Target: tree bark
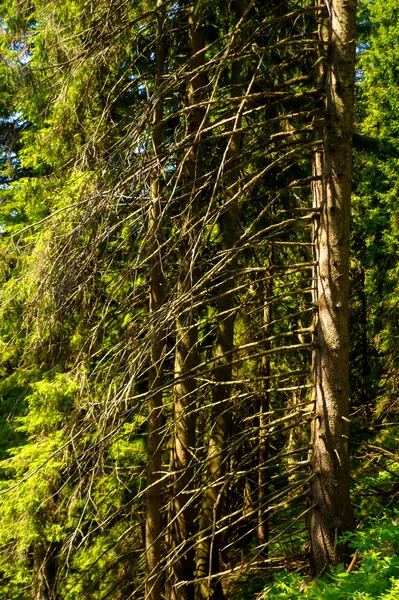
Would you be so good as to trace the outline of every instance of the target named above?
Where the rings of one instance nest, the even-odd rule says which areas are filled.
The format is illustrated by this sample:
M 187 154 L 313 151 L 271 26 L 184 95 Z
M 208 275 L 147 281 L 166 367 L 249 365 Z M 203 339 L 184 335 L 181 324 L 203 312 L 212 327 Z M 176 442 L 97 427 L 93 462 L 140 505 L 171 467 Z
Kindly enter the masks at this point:
M 196 224 L 200 210 L 200 180 L 202 172 L 200 133 L 204 111 L 198 104 L 204 91 L 204 75 L 196 72 L 191 75 L 187 85 L 187 107 L 198 106 L 188 111 L 186 133 L 193 142 L 188 151 L 185 161 L 185 169 L 183 189 L 181 235 L 179 253 L 178 298 L 181 302 L 176 322 L 175 385 L 174 391 L 175 425 L 173 461 L 175 476 L 173 491 L 173 523 L 171 534 L 175 553 L 171 593 L 173 600 L 194 600 L 195 551 L 193 546 L 195 510 L 192 502 L 192 494 L 194 471 L 194 455 L 196 435 L 196 387 L 195 370 L 198 363 L 197 352 L 198 333 L 197 320 L 197 310 L 191 307 L 191 290 L 198 278 L 198 271 L 194 249 L 197 241 L 198 229 Z M 204 24 L 196 1 L 189 9 L 189 36 L 191 60 L 189 64 L 192 71 L 198 69 L 204 62 L 205 34 Z
M 157 0 L 157 34 L 155 65 L 155 82 L 154 89 L 155 105 L 153 119 L 153 132 L 152 137 L 155 166 L 152 172 L 150 184 L 150 198 L 151 204 L 148 229 L 149 243 L 149 313 L 151 332 L 151 353 L 148 377 L 148 447 L 145 544 L 146 552 L 146 579 L 145 598 L 149 600 L 160 600 L 161 586 L 160 574 L 161 550 L 161 491 L 160 476 L 162 464 L 162 447 L 161 443 L 162 409 L 163 353 L 165 342 L 165 329 L 158 315 L 165 301 L 164 290 L 164 281 L 159 236 L 159 224 L 161 213 L 161 187 L 160 183 L 161 171 L 159 155 L 162 143 L 163 100 L 156 95 L 160 87 L 164 69 L 165 53 L 163 31 L 164 27 L 165 11 L 162 0 Z
M 318 264 L 315 274 L 315 300 L 318 305 L 318 318 L 313 363 L 316 409 L 313 431 L 313 449 L 312 464 L 314 476 L 311 487 L 311 501 L 314 506 L 309 519 L 310 538 L 314 572 L 317 577 L 331 564 L 336 564 L 343 559 L 343 549 L 337 545 L 337 538 L 341 532 L 352 529 L 354 525 L 349 489 L 350 485 L 348 444 L 349 428 L 348 290 L 349 284 L 349 236 L 351 177 L 351 164 L 354 88 L 356 0 L 333 0 L 328 4 L 329 16 L 323 23 L 321 36 L 328 50 L 320 65 L 325 61 L 326 116 L 323 128 L 323 152 L 316 152 L 314 167 L 316 175 L 321 175 L 321 183 L 314 186 L 314 205 L 321 210 L 314 231 Z

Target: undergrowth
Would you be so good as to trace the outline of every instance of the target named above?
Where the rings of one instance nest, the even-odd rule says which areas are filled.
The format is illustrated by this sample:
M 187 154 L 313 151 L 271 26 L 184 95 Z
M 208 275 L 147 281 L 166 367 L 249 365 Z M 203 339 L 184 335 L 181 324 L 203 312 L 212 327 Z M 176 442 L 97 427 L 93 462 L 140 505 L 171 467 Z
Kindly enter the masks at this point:
M 260 597 L 265 600 L 299 599 L 346 600 L 366 599 L 371 600 L 399 600 L 399 527 L 395 524 L 385 522 L 375 527 L 371 527 L 351 535 L 345 539 L 353 550 L 358 550 L 359 554 L 358 562 L 355 569 L 351 573 L 347 573 L 343 564 L 333 569 L 321 579 L 306 584 L 302 574 L 281 572 L 276 578 L 272 586 L 266 589 Z

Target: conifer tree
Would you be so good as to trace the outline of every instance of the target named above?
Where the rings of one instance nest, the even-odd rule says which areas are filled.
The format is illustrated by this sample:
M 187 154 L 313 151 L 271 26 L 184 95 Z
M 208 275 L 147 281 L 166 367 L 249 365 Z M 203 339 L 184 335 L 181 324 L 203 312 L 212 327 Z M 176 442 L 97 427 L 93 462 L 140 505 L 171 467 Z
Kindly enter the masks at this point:
M 337 539 L 340 533 L 353 529 L 353 515 L 349 494 L 349 352 L 348 324 L 349 278 L 349 236 L 351 181 L 351 160 L 353 120 L 356 2 L 342 2 L 338 1 L 331 3 L 329 16 L 322 22 L 321 41 L 325 43 L 327 53 L 320 59 L 324 61 L 326 94 L 326 118 L 323 131 L 322 158 L 316 157 L 316 172 L 321 178 L 315 185 L 315 208 L 320 210 L 315 230 L 317 264 L 315 272 L 316 283 L 315 300 L 318 304 L 318 313 L 313 366 L 316 402 L 316 412 L 312 436 L 313 448 L 312 465 L 314 476 L 311 489 L 311 500 L 313 507 L 309 522 L 313 560 L 316 575 L 321 574 L 329 564 L 338 564 L 342 556 L 337 545 Z
M 290 538 L 288 554 L 297 556 L 303 544 L 304 510 L 302 504 L 315 473 L 308 473 L 309 423 L 312 419 L 311 370 L 313 292 L 312 219 L 320 211 L 320 231 L 325 232 L 330 212 L 312 208 L 311 183 L 333 202 L 334 169 L 340 169 L 330 137 L 342 140 L 352 118 L 336 88 L 327 88 L 328 108 L 339 116 L 334 128 L 320 103 L 320 90 L 309 74 L 316 53 L 315 16 L 325 8 L 308 1 L 214 3 L 207 0 L 174 4 L 165 2 L 37 1 L 25 6 L 9 3 L 6 47 L 15 80 L 22 81 L 13 109 L 23 129 L 18 138 L 19 175 L 2 190 L 4 229 L 12 243 L 3 244 L 10 263 L 2 291 L 3 364 L 8 366 L 10 346 L 15 354 L 10 370 L 20 397 L 8 457 L 1 467 L 6 527 L 1 527 L 3 578 L 9 583 L 16 572 L 31 595 L 70 599 L 131 598 L 228 598 L 243 573 L 255 576 L 263 569 L 275 569 L 277 549 Z M 326 170 L 312 174 L 312 157 L 321 144 L 314 127 L 323 127 Z M 319 234 L 319 276 L 329 269 Z M 347 456 L 340 444 L 337 450 L 347 486 Z M 320 344 L 316 364 L 332 369 Z M 312 462 L 315 471 L 324 454 L 318 445 Z M 331 473 L 324 472 L 327 490 L 333 480 Z M 345 205 L 348 188 L 336 197 Z M 351 144 L 345 138 L 346 168 Z M 6 393 L 11 380 L 7 371 L 3 384 Z M 21 47 L 29 59 L 17 62 Z M 23 558 L 12 565 L 12 553 Z M 335 20 L 327 26 L 335 36 Z M 20 524 L 29 525 L 25 538 Z M 332 518 L 328 506 L 322 518 Z M 325 555 L 318 563 L 336 559 Z M 320 308 L 324 297 L 319 285 Z

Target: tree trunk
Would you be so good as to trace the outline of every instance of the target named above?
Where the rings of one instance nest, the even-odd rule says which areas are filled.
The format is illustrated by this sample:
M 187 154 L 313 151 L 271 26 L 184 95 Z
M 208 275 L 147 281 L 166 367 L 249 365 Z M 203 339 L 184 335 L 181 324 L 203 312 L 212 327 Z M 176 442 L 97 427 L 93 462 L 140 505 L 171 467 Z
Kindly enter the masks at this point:
M 222 515 L 223 499 L 222 485 L 214 483 L 223 478 L 226 470 L 226 449 L 231 427 L 231 412 L 230 403 L 234 341 L 235 303 L 234 293 L 237 262 L 235 258 L 228 262 L 222 275 L 224 280 L 218 287 L 217 313 L 218 317 L 215 352 L 214 371 L 214 387 L 212 397 L 212 407 L 211 428 L 208 451 L 207 487 L 204 492 L 200 523 L 200 527 L 204 537 L 197 550 L 197 575 L 199 582 L 196 596 L 203 599 L 222 600 L 224 596 L 220 581 L 211 580 L 210 576 L 220 572 L 219 559 L 221 540 L 217 532 L 217 522 Z M 225 208 L 220 219 L 221 243 L 226 259 L 230 259 L 230 251 L 235 248 L 238 234 L 238 184 L 240 169 L 239 163 L 242 141 L 242 132 L 232 131 L 225 154 L 226 168 L 225 186 L 227 208 Z M 238 97 L 243 93 L 242 68 L 242 61 L 235 61 L 232 66 L 232 83 Z M 247 4 L 246 0 L 238 0 L 236 8 L 238 20 L 244 15 Z M 234 129 L 240 129 L 241 119 L 238 113 Z
M 343 552 L 337 544 L 337 538 L 343 531 L 352 529 L 354 524 L 349 492 L 350 483 L 348 446 L 349 426 L 348 294 L 349 278 L 349 237 L 354 80 L 356 0 L 332 0 L 329 4 L 328 21 L 322 22 L 322 39 L 329 45 L 325 61 L 326 103 L 327 114 L 323 129 L 323 153 L 317 152 L 315 158 L 315 175 L 321 175 L 321 183 L 314 186 L 314 204 L 320 211 L 315 230 L 315 239 L 318 264 L 315 274 L 315 299 L 318 305 L 318 317 L 313 364 L 313 374 L 315 387 L 316 413 L 313 428 L 313 449 L 312 464 L 314 476 L 311 488 L 311 501 L 314 506 L 309 519 L 311 547 L 315 575 L 319 575 L 331 564 L 336 564 L 342 560 Z
M 267 472 L 263 467 L 269 457 L 269 451 L 266 433 L 266 428 L 270 406 L 270 383 L 271 369 L 270 354 L 264 354 L 261 360 L 261 375 L 266 378 L 263 385 L 265 389 L 261 396 L 260 402 L 259 423 L 259 454 L 258 495 L 259 502 L 258 517 L 258 528 L 257 528 L 259 544 L 263 546 L 262 553 L 265 558 L 268 553 L 269 529 L 268 520 L 265 516 L 265 500 L 268 494 L 268 477 Z M 272 273 L 273 259 L 273 247 L 271 246 L 269 252 L 269 268 L 266 274 L 267 278 L 263 292 L 264 296 L 263 303 L 263 333 L 264 337 L 267 341 L 263 344 L 265 352 L 271 350 L 271 343 L 268 339 L 272 334 L 272 305 L 269 299 L 273 293 L 273 277 Z
M 161 198 L 160 181 L 161 171 L 159 156 L 162 143 L 162 133 L 163 100 L 157 97 L 164 69 L 165 54 L 163 34 L 165 10 L 161 0 L 157 0 L 157 31 L 154 96 L 155 102 L 153 121 L 153 149 L 155 166 L 152 172 L 150 187 L 151 205 L 149 219 L 149 312 L 151 332 L 151 360 L 148 376 L 148 448 L 145 545 L 146 549 L 146 581 L 145 598 L 149 600 L 160 600 L 161 583 L 160 578 L 160 566 L 161 500 L 161 485 L 159 481 L 162 463 L 162 450 L 160 433 L 162 422 L 163 351 L 165 342 L 165 329 L 160 323 L 159 313 L 164 303 L 164 280 L 158 235 L 161 210 Z
M 57 571 L 58 573 L 58 560 L 59 544 L 55 542 L 38 543 L 34 548 L 33 565 L 34 578 L 33 576 L 34 586 L 34 600 L 56 600 L 58 596 L 57 590 L 58 584 Z
M 178 309 L 179 313 L 176 322 L 175 386 L 174 393 L 175 417 L 175 432 L 173 461 L 175 476 L 173 491 L 173 515 L 174 519 L 171 534 L 175 553 L 171 596 L 175 600 L 194 600 L 195 551 L 193 546 L 195 510 L 191 502 L 194 472 L 194 461 L 196 418 L 196 387 L 195 370 L 198 363 L 197 352 L 198 331 L 197 322 L 197 310 L 191 307 L 191 289 L 199 278 L 194 249 L 197 241 L 198 229 L 196 224 L 200 210 L 200 201 L 199 182 L 202 172 L 200 133 L 204 112 L 202 108 L 198 106 L 204 90 L 204 78 L 202 74 L 196 73 L 191 75 L 187 87 L 187 107 L 198 105 L 187 113 L 187 136 L 194 141 L 186 154 L 182 207 L 181 237 L 179 252 L 178 298 L 181 303 Z M 192 70 L 198 69 L 204 62 L 205 33 L 203 21 L 198 10 L 198 3 L 189 7 L 189 31 L 191 59 L 190 66 Z

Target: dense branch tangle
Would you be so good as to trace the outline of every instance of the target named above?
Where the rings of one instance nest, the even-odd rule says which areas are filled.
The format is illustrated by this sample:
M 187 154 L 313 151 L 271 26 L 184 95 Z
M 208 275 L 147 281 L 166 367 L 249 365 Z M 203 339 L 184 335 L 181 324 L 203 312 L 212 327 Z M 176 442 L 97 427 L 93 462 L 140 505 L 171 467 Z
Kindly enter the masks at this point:
M 87 371 L 75 419 L 65 426 L 65 435 L 74 437 L 69 486 L 75 486 L 74 499 L 85 494 L 80 478 L 90 477 L 97 481 L 113 472 L 123 490 L 120 508 L 98 509 L 97 525 L 86 507 L 81 512 L 75 532 L 66 537 L 59 559 L 60 577 L 67 576 L 68 561 L 81 544 L 91 545 L 95 531 L 118 524 L 125 555 L 135 557 L 135 564 L 118 573 L 112 597 L 181 600 L 231 597 L 239 576 L 275 565 L 276 554 L 300 555 L 304 533 L 294 521 L 289 542 L 287 521 L 293 503 L 302 503 L 311 477 L 308 470 L 309 424 L 312 418 L 311 383 L 313 252 L 311 223 L 317 216 L 311 201 L 311 157 L 321 142 L 314 133 L 314 118 L 324 119 L 318 100 L 322 93 L 309 77 L 320 43 L 315 32 L 317 7 L 308 1 L 261 2 L 240 0 L 232 3 L 184 2 L 174 5 L 164 2 L 131 10 L 128 2 L 108 2 L 106 12 L 112 25 L 102 27 L 88 7 L 64 31 L 61 26 L 52 45 L 64 54 L 49 66 L 49 111 L 62 102 L 75 79 L 92 67 L 101 98 L 96 109 L 100 124 L 87 130 L 85 139 L 64 156 L 64 171 L 76 181 L 75 205 L 44 223 L 40 270 L 24 326 L 49 330 L 42 316 L 44 307 L 52 307 L 51 335 L 35 338 L 25 353 L 51 354 L 56 339 L 59 368 Z M 121 472 L 113 456 L 113 444 L 125 435 L 127 444 L 134 444 L 146 430 L 147 458 Z M 69 330 L 82 329 L 78 348 L 71 346 L 63 325 L 67 319 Z M 131 535 L 128 513 L 146 535 L 145 541 Z M 79 104 L 83 119 L 90 121 L 90 107 Z M 86 432 L 80 443 L 76 431 L 80 426 Z

